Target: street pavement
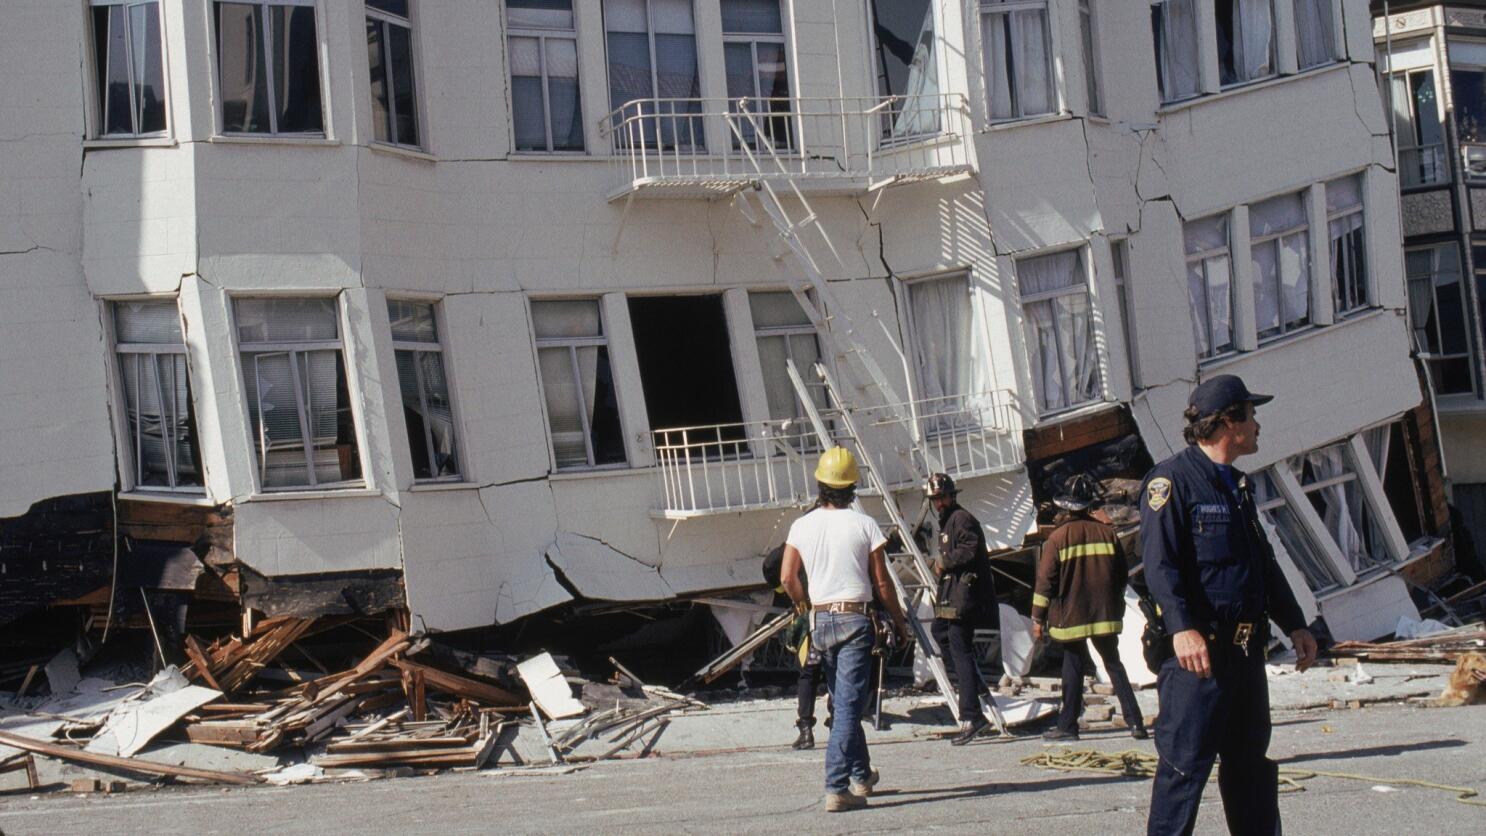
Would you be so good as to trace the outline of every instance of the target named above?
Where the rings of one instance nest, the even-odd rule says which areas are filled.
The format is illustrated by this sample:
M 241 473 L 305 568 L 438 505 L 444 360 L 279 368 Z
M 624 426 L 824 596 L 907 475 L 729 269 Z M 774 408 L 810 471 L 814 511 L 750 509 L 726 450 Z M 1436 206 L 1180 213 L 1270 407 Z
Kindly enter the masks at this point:
M 603 762 L 568 774 L 521 774 L 513 768 L 355 783 L 233 789 L 177 787 L 88 796 L 59 793 L 5 796 L 0 802 L 0 831 L 4 834 L 107 832 L 280 833 L 492 832 L 537 833 L 765 833 L 935 830 L 1068 835 L 1143 832 L 1151 790 L 1148 780 L 1050 772 L 1018 763 L 1045 748 L 1036 737 L 955 748 L 940 740 L 917 739 L 873 746 L 873 757 L 884 778 L 868 810 L 828 815 L 822 809 L 823 751 L 793 752 L 782 745 L 794 732 L 786 725 L 748 751 Z M 1359 709 L 1278 712 L 1271 754 L 1285 767 L 1358 773 L 1379 778 L 1409 778 L 1486 790 L 1486 706 L 1445 709 L 1394 704 Z M 1375 782 L 1320 777 L 1302 782 L 1305 790 L 1280 796 L 1285 828 L 1292 834 L 1427 833 L 1486 833 L 1486 808 L 1462 805 L 1450 793 L 1414 786 L 1386 787 Z M 1078 749 L 1152 751 L 1152 746 L 1113 732 L 1085 735 Z M 1201 806 L 1198 833 L 1223 832 L 1225 823 L 1215 783 Z

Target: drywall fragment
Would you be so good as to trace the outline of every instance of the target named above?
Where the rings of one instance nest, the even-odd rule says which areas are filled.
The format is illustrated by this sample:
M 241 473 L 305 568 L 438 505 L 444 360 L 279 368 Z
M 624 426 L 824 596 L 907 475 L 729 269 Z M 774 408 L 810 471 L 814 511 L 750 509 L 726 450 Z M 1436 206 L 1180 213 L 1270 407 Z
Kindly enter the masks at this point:
M 526 685 L 538 707 L 550 718 L 557 719 L 577 716 L 586 712 L 586 707 L 573 696 L 570 687 L 558 668 L 550 653 L 544 653 L 519 663 L 517 667 L 518 674 Z

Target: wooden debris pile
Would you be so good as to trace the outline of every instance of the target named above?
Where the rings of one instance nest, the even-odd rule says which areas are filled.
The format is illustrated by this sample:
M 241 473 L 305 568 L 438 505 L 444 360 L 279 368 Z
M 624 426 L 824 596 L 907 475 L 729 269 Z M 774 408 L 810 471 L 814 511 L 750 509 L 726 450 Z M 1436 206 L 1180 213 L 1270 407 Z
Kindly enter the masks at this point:
M 1382 642 L 1347 641 L 1334 645 L 1329 652 L 1334 656 L 1343 656 L 1382 662 L 1441 663 L 1455 663 L 1465 654 L 1486 649 L 1486 625 L 1477 623 L 1416 638 Z

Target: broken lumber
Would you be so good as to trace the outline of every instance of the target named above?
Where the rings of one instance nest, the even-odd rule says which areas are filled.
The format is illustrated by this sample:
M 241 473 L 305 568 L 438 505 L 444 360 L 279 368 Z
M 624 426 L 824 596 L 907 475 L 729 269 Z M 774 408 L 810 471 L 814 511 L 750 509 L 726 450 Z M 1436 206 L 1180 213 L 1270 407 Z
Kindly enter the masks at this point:
M 172 765 L 133 758 L 97 754 L 0 731 L 0 743 L 10 747 L 67 761 L 119 769 L 144 774 L 181 778 L 192 778 L 203 781 L 241 785 L 251 785 L 259 783 L 260 779 L 255 776 L 243 773 L 227 772 Z
M 405 659 L 392 659 L 390 663 L 403 672 L 421 675 L 428 686 L 453 695 L 483 703 L 500 706 L 519 706 L 523 702 L 520 697 L 502 688 Z

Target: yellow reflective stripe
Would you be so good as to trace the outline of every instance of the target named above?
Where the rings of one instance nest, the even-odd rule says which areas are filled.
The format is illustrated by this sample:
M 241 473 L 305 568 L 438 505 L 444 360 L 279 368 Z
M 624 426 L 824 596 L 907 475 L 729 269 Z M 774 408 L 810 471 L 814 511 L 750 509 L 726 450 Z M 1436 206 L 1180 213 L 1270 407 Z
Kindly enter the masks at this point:
M 1032 597 L 1032 605 L 1035 607 L 1047 607 L 1051 601 L 1046 596 L 1035 593 Z
M 1108 621 L 1070 627 L 1051 627 L 1048 632 L 1053 640 L 1066 641 L 1101 635 L 1116 634 L 1122 631 L 1122 622 L 1116 621 Z
M 1115 554 L 1115 543 L 1092 543 L 1069 546 L 1059 550 L 1059 562 L 1065 562 L 1076 557 L 1091 556 L 1111 556 Z

